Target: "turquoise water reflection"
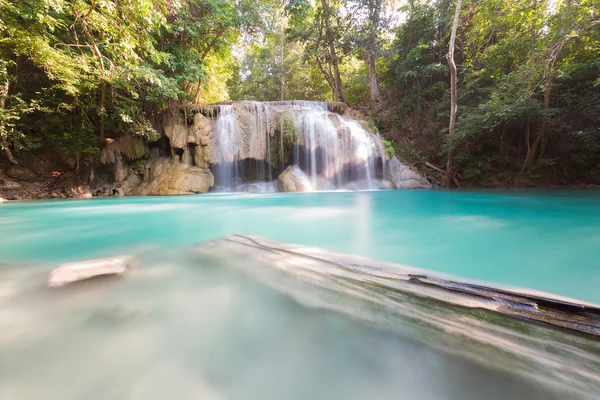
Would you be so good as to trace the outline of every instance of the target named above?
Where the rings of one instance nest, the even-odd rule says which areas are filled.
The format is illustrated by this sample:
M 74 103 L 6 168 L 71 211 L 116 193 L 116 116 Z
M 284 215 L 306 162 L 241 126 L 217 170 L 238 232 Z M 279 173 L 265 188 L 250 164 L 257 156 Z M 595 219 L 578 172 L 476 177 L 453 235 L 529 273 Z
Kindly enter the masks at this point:
M 248 195 L 217 194 L 177 197 L 116 198 L 83 200 L 62 200 L 0 204 L 0 261 L 42 262 L 50 267 L 61 261 L 116 254 L 151 246 L 181 247 L 232 233 L 244 233 L 320 247 L 502 284 L 533 288 L 600 304 L 600 190 L 464 191 L 394 191 Z

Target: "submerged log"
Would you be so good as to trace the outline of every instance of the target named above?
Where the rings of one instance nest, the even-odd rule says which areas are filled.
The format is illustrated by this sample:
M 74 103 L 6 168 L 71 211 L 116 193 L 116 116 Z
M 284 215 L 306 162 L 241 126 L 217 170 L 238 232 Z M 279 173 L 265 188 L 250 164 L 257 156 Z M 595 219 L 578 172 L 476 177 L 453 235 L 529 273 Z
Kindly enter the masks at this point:
M 99 276 L 108 275 L 113 275 L 122 276 L 134 263 L 134 258 L 130 256 L 121 256 L 117 257 L 90 260 L 78 262 L 66 263 L 51 271 L 48 282 L 48 286 L 53 287 L 60 287 L 71 283 L 89 279 Z
M 370 286 L 377 286 L 379 291 L 386 287 L 398 294 L 408 294 L 441 302 L 447 305 L 488 310 L 508 316 L 546 324 L 565 329 L 600 337 L 600 305 L 593 304 L 530 289 L 493 286 L 472 280 L 460 278 L 422 269 L 373 260 L 364 257 L 336 253 L 321 249 L 292 244 L 276 242 L 264 238 L 242 235 L 230 235 L 219 241 L 213 243 L 225 251 L 244 254 L 248 260 L 252 257 L 261 258 L 264 264 L 305 279 L 311 276 L 319 276 L 317 282 L 320 284 L 329 280 L 334 281 L 336 286 L 343 281 L 355 284 L 362 282 L 362 289 L 371 290 Z M 334 287 L 327 284 L 328 289 Z
M 200 244 L 196 249 L 199 261 L 223 268 L 236 268 L 263 284 L 305 306 L 344 315 L 350 318 L 468 360 L 528 378 L 561 390 L 568 389 L 572 395 L 600 393 L 600 306 L 527 289 L 500 287 L 412 267 L 300 245 L 272 241 L 264 238 L 241 235 L 230 235 L 222 239 Z

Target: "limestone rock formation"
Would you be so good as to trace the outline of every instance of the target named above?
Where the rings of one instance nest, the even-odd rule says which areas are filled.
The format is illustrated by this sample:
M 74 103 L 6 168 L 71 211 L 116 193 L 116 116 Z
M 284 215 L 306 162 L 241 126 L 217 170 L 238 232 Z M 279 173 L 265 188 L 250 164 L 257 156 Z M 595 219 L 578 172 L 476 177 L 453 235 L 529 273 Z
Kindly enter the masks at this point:
M 208 168 L 211 157 L 211 153 L 214 130 L 214 121 L 199 113 L 194 115 L 193 124 L 189 129 L 189 133 L 187 139 L 188 146 L 184 151 L 190 154 L 190 160 L 194 163 L 192 164 L 202 168 Z
M 138 195 L 176 195 L 181 194 L 204 193 L 208 191 L 214 184 L 214 178 L 210 169 L 187 165 L 169 157 L 158 157 L 150 160 L 145 167 L 144 180 L 137 186 L 131 190 L 131 194 Z
M 396 187 L 394 183 L 390 180 L 388 179 L 383 180 L 378 182 L 379 189 L 384 190 L 396 189 Z
M 148 146 L 142 138 L 128 134 L 117 139 L 112 140 L 108 140 L 101 154 L 100 160 L 102 164 L 114 164 L 123 159 L 126 159 L 131 161 L 143 158 L 149 154 Z
M 277 182 L 277 187 L 278 191 L 283 192 L 301 192 L 312 191 L 313 189 L 312 185 L 308 176 L 296 165 L 291 165 L 278 177 Z
M 407 189 L 430 188 L 432 187 L 431 183 L 418 173 L 400 162 L 396 157 L 392 157 L 388 162 L 388 177 L 398 189 Z
M 12 165 L 5 170 L 5 173 L 8 177 L 19 180 L 28 181 L 36 179 L 38 175 L 35 171 L 28 167 L 23 165 Z
M 169 139 L 170 143 L 170 147 L 176 149 L 182 149 L 186 147 L 189 132 L 188 127 L 179 123 L 174 124 L 165 126 L 165 134 Z

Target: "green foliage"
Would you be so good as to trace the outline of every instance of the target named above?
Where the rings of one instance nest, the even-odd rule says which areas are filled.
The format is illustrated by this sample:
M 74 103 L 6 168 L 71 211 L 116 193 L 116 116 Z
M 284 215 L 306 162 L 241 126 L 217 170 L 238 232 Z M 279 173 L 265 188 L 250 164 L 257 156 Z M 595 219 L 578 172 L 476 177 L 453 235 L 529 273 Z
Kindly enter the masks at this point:
M 211 98 L 208 89 L 226 96 L 223 83 L 228 74 L 222 74 L 221 61 L 231 57 L 231 46 L 242 34 L 255 31 L 265 24 L 265 15 L 271 15 L 272 1 L 228 0 L 210 0 L 199 3 L 191 0 L 178 2 L 143 0 L 119 1 L 115 0 L 77 1 L 0 0 L 0 80 L 9 83 L 8 93 L 0 93 L 0 146 L 8 153 L 30 148 L 43 138 L 48 139 L 66 155 L 78 154 L 89 161 L 98 154 L 104 137 L 115 138 L 127 133 L 152 140 L 158 136 L 150 120 L 156 112 L 177 101 L 191 102 Z
M 494 184 L 491 175 L 497 174 L 501 181 L 514 181 L 524 168 L 528 151 L 533 152 L 534 165 L 523 173 L 529 181 L 545 179 L 563 179 L 571 185 L 574 177 L 585 182 L 595 182 L 599 179 L 586 171 L 596 170 L 591 166 L 600 164 L 598 121 L 597 83 L 600 52 L 600 35 L 597 5 L 593 1 L 563 2 L 512 0 L 501 2 L 485 0 L 463 2 L 464 11 L 461 17 L 457 40 L 458 86 L 458 119 L 453 135 L 448 135 L 449 107 L 448 73 L 445 57 L 448 45 L 450 15 L 453 5 L 446 1 L 427 2 L 410 1 L 405 8 L 406 22 L 398 26 L 383 79 L 390 108 L 382 125 L 391 133 L 387 135 L 400 147 L 403 139 L 408 147 L 417 147 L 429 161 L 443 166 L 448 150 L 454 153 L 454 167 L 461 179 L 484 184 Z M 540 144 L 533 149 L 536 139 Z
M 379 0 L 284 0 L 127 1 L 107 0 L 0 0 L 0 150 L 7 156 L 42 145 L 55 146 L 63 155 L 89 161 L 98 156 L 106 138 L 117 138 L 129 134 L 138 139 L 157 139 L 152 117 L 171 104 L 182 102 L 214 102 L 229 99 L 279 100 L 283 98 L 347 102 L 375 115 L 366 121 L 369 129 L 380 128 L 387 150 L 412 163 L 430 162 L 442 166 L 449 151 L 454 154 L 454 168 L 460 179 L 485 184 L 550 178 L 563 182 L 599 182 L 600 148 L 600 29 L 598 1 L 464 0 L 456 44 L 458 75 L 458 119 L 454 132 L 448 136 L 450 101 L 447 55 L 454 0 L 410 0 L 401 4 L 402 19 L 392 3 Z M 279 138 L 289 146 L 297 141 L 298 129 L 285 115 Z M 375 81 L 381 89 L 383 101 L 372 101 L 370 91 Z
M 394 157 L 396 153 L 394 144 L 390 141 L 386 140 L 383 140 L 383 143 L 386 149 L 392 158 L 393 157 Z
M 372 116 L 367 116 L 366 119 L 367 124 L 369 128 L 373 131 L 377 132 L 378 130 L 377 126 L 376 125 L 375 121 Z
M 281 134 L 285 145 L 292 145 L 296 144 L 301 135 L 300 128 L 296 124 L 296 119 L 293 110 L 285 110 L 281 115 L 282 120 L 281 127 Z

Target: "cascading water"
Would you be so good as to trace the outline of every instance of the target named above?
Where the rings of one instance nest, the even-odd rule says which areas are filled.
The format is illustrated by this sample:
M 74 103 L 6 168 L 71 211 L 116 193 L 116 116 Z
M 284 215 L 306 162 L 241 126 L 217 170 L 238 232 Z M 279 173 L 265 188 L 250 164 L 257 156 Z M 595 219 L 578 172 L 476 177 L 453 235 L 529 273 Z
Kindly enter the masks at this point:
M 280 101 L 276 102 L 244 102 L 220 106 L 220 112 L 215 128 L 214 150 L 219 157 L 212 157 L 217 190 L 240 190 L 248 186 L 239 183 L 255 182 L 270 182 L 280 173 L 290 164 L 296 164 L 307 174 L 314 190 L 350 188 L 357 189 L 373 189 L 378 187 L 377 180 L 378 162 L 382 163 L 382 172 L 385 178 L 385 148 L 380 137 L 365 130 L 358 121 L 328 111 L 328 103 L 305 101 Z M 284 129 L 293 130 L 295 144 L 290 151 L 284 144 Z M 293 127 L 284 128 L 286 117 Z M 275 146 L 273 154 L 272 142 L 276 137 Z M 241 177 L 239 173 L 240 164 L 243 169 Z
M 382 177 L 386 180 L 387 174 L 385 152 L 385 147 L 382 139 L 378 132 L 377 132 L 375 143 L 378 153 L 382 156 L 380 157 L 382 168 Z M 377 168 L 376 165 L 373 167 Z
M 340 156 L 340 143 L 337 129 L 332 120 L 329 113 L 312 109 L 301 112 L 298 118 L 298 124 L 301 134 L 297 146 L 303 148 L 304 152 L 304 164 L 305 172 L 310 176 L 313 189 L 317 187 L 318 176 L 321 176 L 328 180 L 335 180 L 339 185 L 339 168 L 342 164 L 342 159 Z M 301 164 L 299 159 L 295 159 L 295 164 Z M 299 149 L 295 153 L 299 158 Z
M 234 182 L 239 179 L 238 162 L 238 158 L 236 148 L 236 120 L 233 105 L 221 105 L 219 108 L 219 116 L 216 122 L 215 129 L 215 134 L 213 138 L 213 152 L 217 152 L 215 159 L 220 161 L 213 169 L 215 180 L 215 187 L 222 191 L 230 191 L 234 186 Z

